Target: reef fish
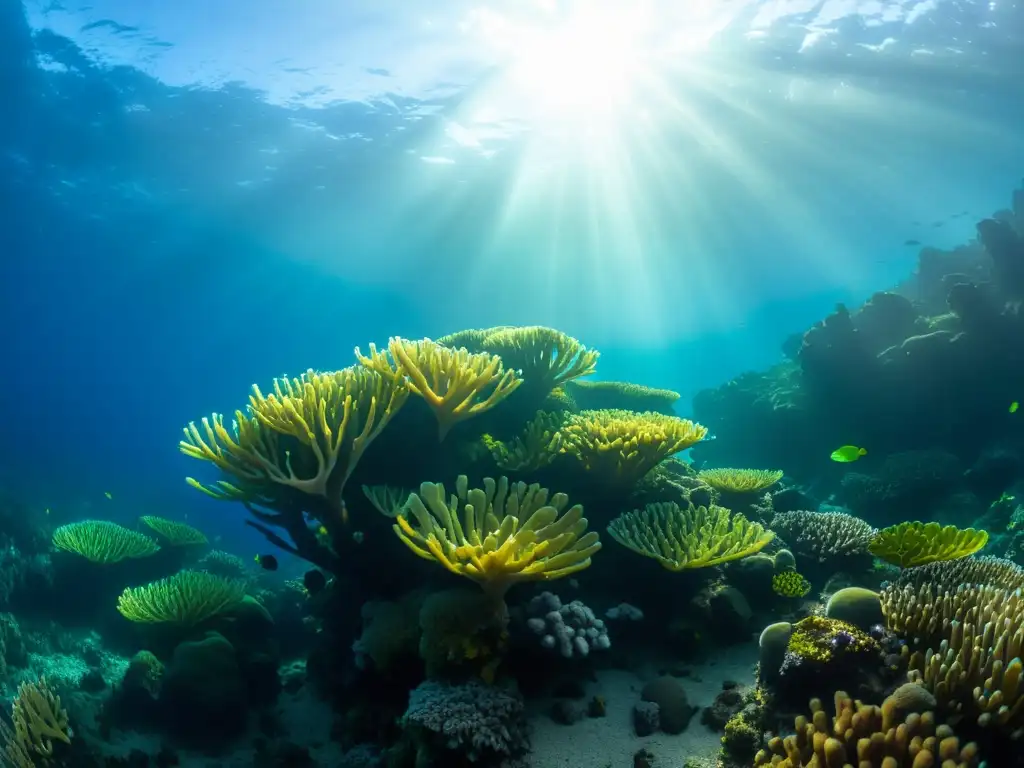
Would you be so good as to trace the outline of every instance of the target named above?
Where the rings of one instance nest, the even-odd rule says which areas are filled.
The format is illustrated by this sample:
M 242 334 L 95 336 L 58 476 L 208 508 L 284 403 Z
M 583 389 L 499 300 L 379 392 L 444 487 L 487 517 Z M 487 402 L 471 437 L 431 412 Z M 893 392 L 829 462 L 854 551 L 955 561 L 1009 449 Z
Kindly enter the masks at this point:
M 262 568 L 269 571 L 276 571 L 278 568 L 278 562 L 276 557 L 270 553 L 265 555 L 256 555 L 255 560 L 259 565 Z
M 836 462 L 845 463 L 856 461 L 861 457 L 867 454 L 866 449 L 852 445 L 845 445 L 832 452 L 831 459 Z
M 1009 413 L 1016 413 L 1019 408 L 1019 402 L 1015 401 L 1010 404 L 1009 411 Z

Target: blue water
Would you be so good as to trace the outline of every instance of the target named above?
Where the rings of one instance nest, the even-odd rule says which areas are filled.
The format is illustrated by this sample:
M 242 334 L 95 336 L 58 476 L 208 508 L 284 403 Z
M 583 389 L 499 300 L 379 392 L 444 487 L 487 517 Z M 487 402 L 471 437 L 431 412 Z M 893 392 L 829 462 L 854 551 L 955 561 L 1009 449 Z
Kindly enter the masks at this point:
M 4 330 L 0 387 L 0 484 L 68 517 L 202 516 L 206 530 L 238 536 L 243 512 L 199 497 L 181 481 L 194 468 L 176 449 L 181 427 L 192 419 L 241 405 L 250 385 L 284 373 L 349 365 L 353 346 L 500 324 L 550 324 L 601 350 L 600 376 L 679 390 L 684 416 L 693 392 L 780 359 L 782 340 L 818 320 L 838 301 L 856 302 L 908 276 L 917 258 L 907 239 L 947 248 L 972 238 L 974 221 L 1001 207 L 1024 172 L 1024 81 L 1020 67 L 1024 10 L 1019 3 L 807 1 L 645 4 L 628 63 L 604 73 L 611 82 L 583 82 L 603 60 L 569 73 L 562 91 L 538 97 L 545 78 L 511 88 L 507 73 L 540 57 L 530 35 L 566 24 L 592 6 L 613 17 L 621 3 L 436 3 L 249 0 L 73 3 L 2 0 L 0 4 L 0 324 Z

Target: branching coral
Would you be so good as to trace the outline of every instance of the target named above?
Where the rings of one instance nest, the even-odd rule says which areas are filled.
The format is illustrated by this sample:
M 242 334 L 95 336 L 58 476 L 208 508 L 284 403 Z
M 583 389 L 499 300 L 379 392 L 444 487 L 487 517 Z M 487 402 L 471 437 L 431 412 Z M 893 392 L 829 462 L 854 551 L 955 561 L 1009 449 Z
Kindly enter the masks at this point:
M 834 697 L 835 715 L 830 719 L 819 699 L 810 702 L 811 718 L 800 715 L 795 720 L 795 734 L 784 738 L 774 736 L 755 758 L 755 766 L 772 766 L 776 768 L 827 768 L 857 765 L 861 768 L 926 768 L 940 765 L 944 768 L 972 768 L 978 764 L 978 749 L 973 743 L 962 746 L 948 725 L 936 725 L 934 714 L 930 712 L 911 712 L 901 724 L 886 716 L 885 708 L 854 701 L 844 692 L 837 692 Z
M 108 521 L 86 520 L 60 526 L 53 532 L 52 543 L 56 548 L 79 555 L 93 562 L 101 564 L 109 564 L 128 559 L 142 558 L 155 554 L 160 548 L 156 541 L 142 534 Z
M 331 373 L 308 372 L 297 379 L 276 379 L 273 393 L 265 397 L 254 385 L 248 414 L 237 411 L 230 431 L 219 414 L 187 427 L 179 448 L 188 456 L 210 462 L 230 478 L 207 486 L 189 477 L 188 483 L 217 499 L 243 501 L 259 522 L 249 522 L 273 543 L 328 569 L 335 565 L 334 556 L 323 547 L 308 528 L 304 514 L 311 514 L 330 530 L 336 543 L 348 538 L 339 527 L 348 520 L 343 498 L 344 486 L 364 452 L 402 406 L 409 394 L 404 377 L 386 376 L 363 367 L 352 367 Z M 271 526 L 285 528 L 292 540 L 290 544 L 271 530 Z
M 66 711 L 62 708 L 60 699 L 49 687 L 44 679 L 34 683 L 24 682 L 19 686 L 17 694 L 12 704 L 11 725 L 0 721 L 0 737 L 4 742 L 0 757 L 0 764 L 14 768 L 38 768 L 57 764 L 54 760 L 55 742 L 71 743 L 72 734 Z
M 638 413 L 626 411 L 603 410 L 599 411 L 584 411 L 569 418 L 562 430 L 564 452 L 576 457 L 589 473 L 609 479 L 613 483 L 632 485 L 664 459 L 697 443 L 707 435 L 707 429 L 691 421 L 652 412 Z
M 151 515 L 147 515 L 139 518 L 142 523 L 157 533 L 172 546 L 180 546 L 203 545 L 209 542 L 207 537 L 199 530 L 189 525 L 179 521 L 174 521 Z
M 866 555 L 869 543 L 876 530 L 863 520 L 844 513 L 834 512 L 793 511 L 775 514 L 768 526 L 786 541 L 796 555 L 821 562 L 832 559 Z
M 909 586 L 919 588 L 928 583 L 935 592 L 955 591 L 961 584 L 981 584 L 1012 590 L 1024 588 L 1024 568 L 1010 560 L 989 556 L 971 556 L 955 560 L 939 561 L 903 570 L 892 581 L 892 585 L 897 588 Z
M 589 350 L 575 338 L 554 329 L 539 326 L 502 328 L 495 330 L 482 340 L 481 347 L 483 351 L 499 356 L 507 368 L 518 369 L 526 385 L 532 391 L 545 394 L 569 381 L 594 373 L 599 354 L 596 350 Z
M 622 514 L 609 525 L 608 532 L 619 543 L 639 554 L 657 560 L 662 566 L 671 571 L 709 567 L 745 557 L 760 551 L 772 540 L 773 535 L 759 524 L 751 522 L 741 515 L 734 515 L 722 507 L 698 507 L 691 505 L 684 509 L 674 502 L 649 504 L 642 510 L 636 510 Z
M 245 596 L 245 584 L 241 581 L 228 579 L 201 571 L 182 571 L 170 577 L 135 588 L 126 588 L 119 598 L 117 608 L 120 613 L 131 621 L 139 623 L 164 623 L 192 626 L 238 606 Z
M 953 525 L 942 526 L 938 523 L 915 522 L 906 522 L 878 531 L 869 543 L 869 551 L 875 556 L 904 568 L 908 568 L 935 562 L 953 560 L 969 556 L 981 550 L 988 541 L 988 531 L 970 528 L 960 529 Z
M 489 595 L 501 598 L 510 586 L 519 581 L 551 580 L 570 575 L 589 566 L 591 556 L 601 547 L 597 532 L 586 533 L 587 523 L 580 504 L 565 510 L 568 500 L 564 494 L 556 494 L 549 499 L 547 489 L 523 483 L 510 485 L 506 478 L 484 480 L 484 489 L 469 489 L 466 476 L 458 476 L 455 494 L 446 502 L 443 484 L 423 483 L 418 494 L 410 496 L 405 511 L 397 517 L 394 529 L 401 540 L 419 557 L 438 562 L 452 572 L 477 581 Z M 418 523 L 415 529 L 408 520 Z
M 1024 668 L 1021 661 L 1024 651 L 1024 599 L 1019 591 L 983 585 L 962 585 L 952 590 L 939 590 L 927 583 L 918 588 L 889 586 L 882 593 L 882 606 L 888 627 L 908 641 L 904 651 L 912 680 L 919 682 L 934 694 L 941 710 L 971 717 L 982 727 L 991 727 L 1014 739 L 1024 736 Z
M 548 465 L 560 455 L 563 442 L 560 430 L 564 421 L 562 414 L 542 411 L 538 411 L 535 416 L 526 426 L 522 433 L 507 443 L 495 439 L 488 435 L 483 436 L 484 442 L 499 468 L 512 472 L 526 472 L 535 470 Z
M 392 381 L 407 380 L 409 389 L 424 399 L 434 412 L 439 425 L 439 439 L 443 440 L 450 430 L 458 423 L 493 408 L 511 394 L 523 382 L 513 369 L 505 369 L 501 358 L 487 353 L 471 353 L 464 348 L 454 349 L 427 339 L 413 342 L 398 338 L 390 338 L 387 352 L 377 350 L 371 343 L 368 356 L 364 356 L 356 347 L 356 355 L 363 365 Z
M 780 470 L 776 471 L 753 469 L 716 468 L 701 470 L 698 474 L 699 479 L 717 490 L 732 493 L 754 493 L 763 492 L 782 479 L 784 473 Z

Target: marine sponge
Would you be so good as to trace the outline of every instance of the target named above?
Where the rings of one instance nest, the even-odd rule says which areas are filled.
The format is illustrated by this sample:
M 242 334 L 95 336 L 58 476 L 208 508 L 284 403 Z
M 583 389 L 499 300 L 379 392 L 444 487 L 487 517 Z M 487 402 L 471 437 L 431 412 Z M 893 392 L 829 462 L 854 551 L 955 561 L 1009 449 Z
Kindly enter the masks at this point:
M 568 497 L 560 492 L 549 499 L 549 492 L 538 485 L 510 484 L 506 478 L 484 480 L 484 489 L 469 489 L 467 476 L 457 477 L 455 494 L 446 502 L 444 485 L 423 482 L 418 494 L 411 495 L 403 513 L 396 518 L 395 532 L 410 549 L 422 558 L 438 562 L 452 572 L 477 581 L 491 596 L 500 597 L 517 581 L 555 580 L 589 567 L 591 557 L 601 546 L 597 532 L 586 533 L 587 525 L 582 506 L 576 505 L 566 510 Z M 414 529 L 406 517 L 419 524 Z
M 139 623 L 163 623 L 192 626 L 238 606 L 245 596 L 245 582 L 225 578 L 201 571 L 183 571 L 169 577 L 135 588 L 126 588 L 118 599 L 118 611 L 129 620 Z
M 222 414 L 202 419 L 202 429 L 190 422 L 178 447 L 190 457 L 209 461 L 233 479 L 206 485 L 188 477 L 189 484 L 215 498 L 259 503 L 274 508 L 289 491 L 324 498 L 333 514 L 323 521 L 328 525 L 348 519 L 342 498 L 346 482 L 368 446 L 380 434 L 410 394 L 403 378 L 389 377 L 362 367 L 352 367 L 329 373 L 317 373 L 310 370 L 298 378 L 274 379 L 274 392 L 266 397 L 254 384 L 248 415 L 236 410 L 232 432 L 225 427 Z
M 594 373 L 600 352 L 588 349 L 576 339 L 560 331 L 541 326 L 503 328 L 495 330 L 484 338 L 480 345 L 483 351 L 499 356 L 508 369 L 517 369 L 526 386 L 535 392 L 547 393 L 571 380 Z
M 939 561 L 953 560 L 969 556 L 981 550 L 988 542 L 988 531 L 970 528 L 960 529 L 952 525 L 942 526 L 938 523 L 925 523 L 913 521 L 901 523 L 878 531 L 869 543 L 869 550 L 872 555 L 904 568 L 908 568 Z
M 829 663 L 841 658 L 846 658 L 856 655 L 870 656 L 879 654 L 880 647 L 875 640 L 851 624 L 833 619 L 811 615 L 794 624 L 787 646 L 787 656 L 793 656 L 792 663 L 807 661 L 821 663 Z
M 769 525 L 789 546 L 797 556 L 822 562 L 835 558 L 863 556 L 867 554 L 868 545 L 876 530 L 863 520 L 841 512 L 791 511 L 775 514 Z
M 207 537 L 199 530 L 185 523 L 150 515 L 139 517 L 141 522 L 164 538 L 172 546 L 182 546 L 203 545 L 208 543 Z
M 762 492 L 774 485 L 783 478 L 783 472 L 779 470 L 775 471 L 755 469 L 714 468 L 702 470 L 697 474 L 699 479 L 717 490 L 732 493 L 753 493 Z
M 160 548 L 157 542 L 149 537 L 109 521 L 85 520 L 62 525 L 53 531 L 52 543 L 58 549 L 79 555 L 95 563 L 104 564 L 112 564 L 123 560 L 147 557 L 156 553 Z
M 741 515 L 734 515 L 722 507 L 696 507 L 692 504 L 684 509 L 674 502 L 649 504 L 642 510 L 636 510 L 619 515 L 608 527 L 608 532 L 619 543 L 637 553 L 654 559 L 670 571 L 708 567 L 739 559 L 758 552 L 770 542 L 775 535 L 758 524 L 751 522 Z
M 506 369 L 500 357 L 483 352 L 474 354 L 463 348 L 456 349 L 425 339 L 416 342 L 398 338 L 390 338 L 387 352 L 378 351 L 372 343 L 369 348 L 369 356 L 363 356 L 357 347 L 355 353 L 362 364 L 392 381 L 407 381 L 410 390 L 424 399 L 434 412 L 438 422 L 439 439 L 443 440 L 455 424 L 491 409 L 506 398 L 521 384 L 522 380 L 512 368 Z
M 785 597 L 798 598 L 803 597 L 809 593 L 811 589 L 811 585 L 808 580 L 795 571 L 784 571 L 779 573 L 774 574 L 772 580 L 772 588 L 775 593 Z
M 884 622 L 880 594 L 871 590 L 859 587 L 847 587 L 834 592 L 826 604 L 825 613 L 826 617 L 850 623 L 864 631 L 869 631 L 874 627 Z
M 910 681 L 919 682 L 935 695 L 942 710 L 974 718 L 981 727 L 992 727 L 1013 738 L 1024 736 L 1024 670 L 1021 659 L 1024 651 L 1024 600 L 1019 590 L 1008 590 L 986 585 L 962 585 L 952 590 L 937 590 L 925 583 L 920 588 L 888 586 L 882 593 L 882 604 L 888 627 L 907 641 L 903 654 L 907 657 Z
M 768 743 L 767 749 L 760 750 L 755 759 L 755 766 L 772 766 L 778 768 L 819 768 L 857 765 L 861 768 L 926 768 L 940 765 L 944 768 L 972 768 L 978 764 L 978 749 L 973 743 L 962 746 L 948 725 L 936 726 L 934 714 L 930 712 L 909 714 L 903 723 L 887 723 L 881 707 L 868 705 L 853 700 L 841 690 L 834 695 L 835 715 L 830 719 L 819 699 L 810 701 L 811 718 L 801 715 L 795 719 L 795 734 L 784 738 L 774 737 Z
M 570 416 L 562 430 L 564 444 L 562 452 L 575 456 L 589 473 L 623 484 L 634 484 L 665 458 L 688 448 L 704 439 L 707 434 L 707 428 L 688 420 L 651 412 L 639 413 L 614 410 L 584 411 Z
M 62 707 L 60 698 L 51 690 L 44 678 L 36 682 L 22 682 L 12 703 L 11 726 L 0 720 L 0 736 L 4 743 L 0 753 L 0 764 L 14 768 L 30 768 L 53 765 L 55 741 L 71 744 L 72 731 L 69 725 L 67 713 Z

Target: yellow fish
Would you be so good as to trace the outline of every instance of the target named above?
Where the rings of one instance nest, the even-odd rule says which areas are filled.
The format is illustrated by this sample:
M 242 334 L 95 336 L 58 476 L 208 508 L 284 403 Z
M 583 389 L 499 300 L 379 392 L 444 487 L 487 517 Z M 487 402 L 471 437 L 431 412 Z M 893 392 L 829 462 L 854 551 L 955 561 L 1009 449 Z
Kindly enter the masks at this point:
M 1012 402 L 1009 408 L 1009 413 L 1016 413 L 1019 408 L 1019 402 L 1015 401 L 1013 402 Z
M 322 536 L 326 536 L 328 535 L 328 531 L 326 527 L 322 525 L 317 529 L 317 533 Z
M 867 454 L 866 449 L 852 445 L 845 445 L 832 452 L 831 459 L 836 462 L 845 463 L 856 461 L 862 456 Z
M 112 495 L 110 491 L 104 493 L 104 494 L 106 498 L 112 500 Z

